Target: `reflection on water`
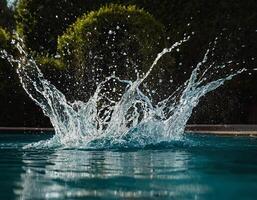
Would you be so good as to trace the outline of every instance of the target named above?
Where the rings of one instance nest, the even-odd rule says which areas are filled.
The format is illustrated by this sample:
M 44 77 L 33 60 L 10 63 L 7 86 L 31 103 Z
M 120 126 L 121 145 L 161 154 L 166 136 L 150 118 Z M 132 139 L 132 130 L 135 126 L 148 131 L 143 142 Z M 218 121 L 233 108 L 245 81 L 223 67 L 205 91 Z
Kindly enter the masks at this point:
M 33 152 L 29 152 L 23 155 L 24 172 L 21 176 L 21 180 L 20 185 L 23 190 L 16 190 L 15 193 L 24 199 L 45 198 L 61 198 L 88 197 L 129 198 L 143 197 L 147 198 L 176 196 L 180 196 L 185 187 L 187 188 L 187 194 L 191 196 L 200 194 L 209 188 L 201 185 L 191 184 L 189 180 L 193 178 L 187 173 L 189 154 L 183 151 L 174 151 L 168 153 L 164 151 L 151 151 L 125 152 L 84 151 L 72 150 L 58 150 L 47 154 L 39 157 Z
M 147 149 L 108 151 L 94 151 L 70 149 L 23 149 L 22 147 L 31 142 L 46 139 L 42 136 L 35 135 L 5 136 L 0 135 L 0 199 L 107 199 L 204 199 L 254 199 L 257 195 L 257 138 L 190 136 L 182 143 L 165 144 L 161 146 L 154 146 Z

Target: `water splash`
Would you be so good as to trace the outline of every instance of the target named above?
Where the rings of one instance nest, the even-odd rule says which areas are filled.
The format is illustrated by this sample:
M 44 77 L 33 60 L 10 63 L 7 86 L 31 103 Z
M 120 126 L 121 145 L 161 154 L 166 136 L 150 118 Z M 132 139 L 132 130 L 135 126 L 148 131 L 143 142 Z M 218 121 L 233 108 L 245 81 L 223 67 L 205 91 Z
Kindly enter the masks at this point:
M 34 59 L 28 55 L 21 40 L 16 41 L 15 44 L 20 54 L 19 59 L 15 59 L 4 51 L 1 52 L 2 56 L 7 59 L 13 65 L 18 64 L 17 72 L 24 89 L 27 93 L 42 109 L 45 115 L 49 117 L 52 124 L 55 130 L 55 135 L 52 139 L 32 144 L 25 147 L 44 147 L 91 148 L 136 147 L 140 148 L 152 144 L 157 144 L 161 142 L 182 140 L 185 127 L 191 115 L 193 110 L 197 105 L 201 97 L 223 85 L 225 81 L 230 80 L 235 76 L 245 71 L 245 69 L 237 70 L 226 76 L 215 80 L 208 81 L 212 75 L 211 70 L 223 69 L 229 62 L 218 66 L 214 63 L 208 64 L 208 57 L 210 53 L 213 53 L 213 49 L 207 50 L 202 61 L 194 68 L 189 79 L 169 97 L 153 105 L 149 98 L 140 90 L 140 85 L 149 75 L 163 55 L 172 51 L 177 48 L 190 38 L 187 37 L 159 53 L 146 74 L 135 81 L 122 80 L 117 77 L 113 76 L 106 78 L 106 80 L 99 84 L 93 96 L 86 102 L 79 101 L 69 102 L 63 94 L 43 76 Z M 113 79 L 128 86 L 118 101 L 110 100 L 103 92 L 105 85 Z

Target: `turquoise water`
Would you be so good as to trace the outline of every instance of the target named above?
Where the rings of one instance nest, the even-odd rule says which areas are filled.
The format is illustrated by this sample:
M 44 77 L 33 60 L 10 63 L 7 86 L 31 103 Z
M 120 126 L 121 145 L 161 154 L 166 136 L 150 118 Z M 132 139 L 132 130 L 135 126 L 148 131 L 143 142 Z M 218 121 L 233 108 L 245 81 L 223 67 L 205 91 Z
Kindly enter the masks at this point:
M 189 134 L 181 141 L 160 144 L 152 146 L 148 145 L 143 149 L 112 149 L 99 150 L 73 149 L 22 149 L 24 145 L 51 137 L 51 135 L 43 134 L 10 134 L 0 133 L 0 199 L 255 199 L 257 195 L 257 138 L 208 136 Z

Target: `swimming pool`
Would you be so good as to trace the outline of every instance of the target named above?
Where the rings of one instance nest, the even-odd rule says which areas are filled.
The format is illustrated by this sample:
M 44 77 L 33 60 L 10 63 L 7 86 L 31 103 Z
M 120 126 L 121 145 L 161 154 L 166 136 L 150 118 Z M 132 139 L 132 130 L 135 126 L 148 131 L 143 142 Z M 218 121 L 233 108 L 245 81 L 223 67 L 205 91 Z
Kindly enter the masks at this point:
M 22 149 L 24 145 L 51 137 L 51 134 L 14 134 L 0 133 L 0 199 L 254 199 L 257 194 L 257 138 L 245 137 L 228 137 L 204 135 L 188 134 L 184 140 L 151 146 L 147 146 L 143 149 L 110 149 L 106 150 L 66 149 L 38 149 L 34 148 L 28 149 Z

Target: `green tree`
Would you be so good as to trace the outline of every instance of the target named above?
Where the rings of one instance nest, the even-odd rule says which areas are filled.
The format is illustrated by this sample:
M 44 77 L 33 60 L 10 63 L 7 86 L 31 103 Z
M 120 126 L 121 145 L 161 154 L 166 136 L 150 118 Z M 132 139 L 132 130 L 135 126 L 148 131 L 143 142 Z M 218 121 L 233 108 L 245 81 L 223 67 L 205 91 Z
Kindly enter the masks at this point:
M 76 80 L 83 85 L 87 85 L 87 90 L 94 91 L 96 85 L 106 77 L 114 73 L 119 77 L 131 80 L 136 78 L 138 73 L 142 75 L 143 71 L 145 73 L 156 56 L 165 46 L 164 31 L 164 27 L 148 13 L 133 6 L 124 6 L 112 4 L 103 7 L 96 11 L 93 11 L 79 18 L 58 40 L 58 49 L 66 65 L 70 68 L 75 71 Z

